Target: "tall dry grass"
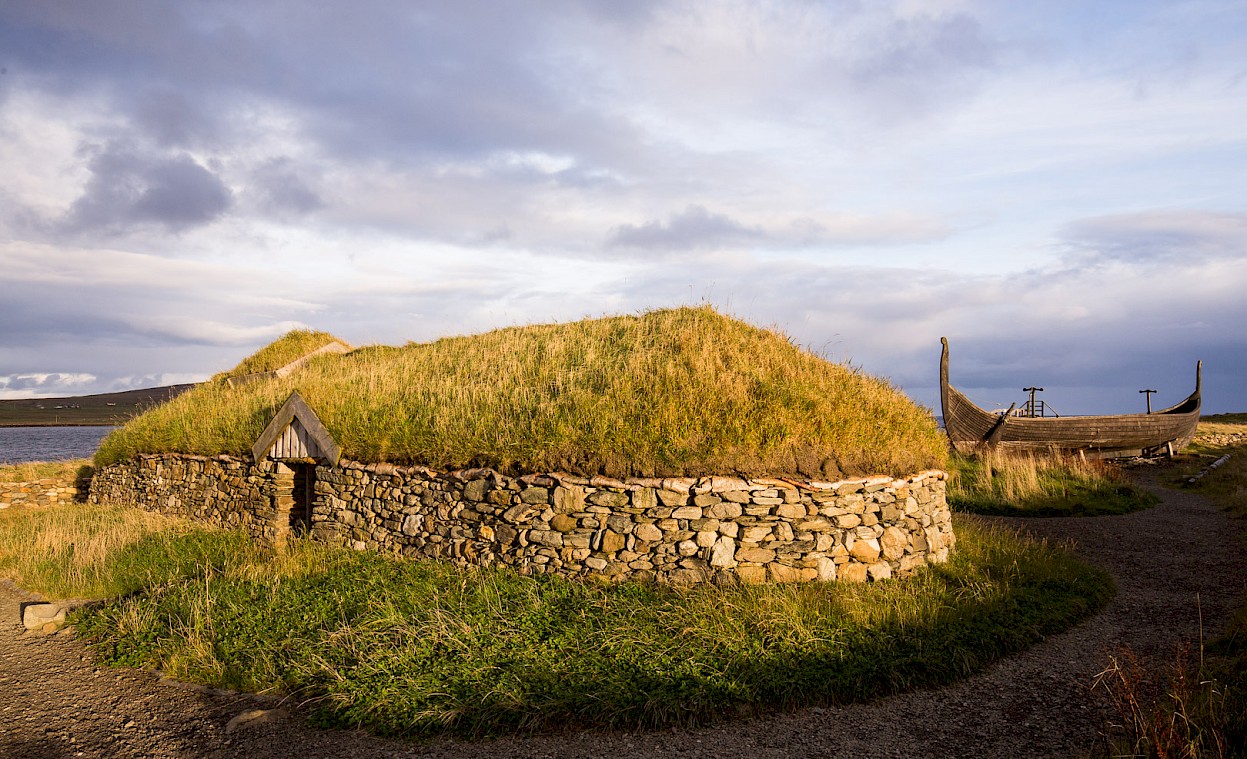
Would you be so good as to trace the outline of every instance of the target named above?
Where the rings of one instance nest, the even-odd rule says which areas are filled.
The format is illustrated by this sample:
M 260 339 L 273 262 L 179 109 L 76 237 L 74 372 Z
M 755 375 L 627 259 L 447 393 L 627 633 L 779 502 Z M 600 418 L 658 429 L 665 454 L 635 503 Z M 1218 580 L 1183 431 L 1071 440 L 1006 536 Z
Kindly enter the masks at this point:
M 110 563 L 119 551 L 150 536 L 173 534 L 186 530 L 183 522 L 156 514 L 128 508 L 75 505 L 69 506 L 11 509 L 0 512 L 0 575 L 10 577 L 24 587 L 55 596 L 106 597 L 112 589 L 109 582 Z
M 792 474 L 821 477 L 878 472 L 901 474 L 945 464 L 947 447 L 930 414 L 884 381 L 827 361 L 796 346 L 784 335 L 745 324 L 704 307 L 676 309 L 565 324 L 518 327 L 399 348 L 372 347 L 314 360 L 290 377 L 234 388 L 211 382 L 139 417 L 105 439 L 96 460 L 102 466 L 140 452 L 174 451 L 202 454 L 244 454 L 291 391 L 299 390 L 350 458 L 451 468 L 484 465 L 511 471 L 560 470 L 621 476 L 721 473 Z
M 1090 460 L 1057 452 L 1049 454 L 1022 453 L 996 449 L 981 452 L 972 456 L 955 458 L 953 467 L 955 474 L 948 486 L 948 500 L 956 508 L 977 513 L 1028 516 L 1089 515 L 1124 513 L 1156 504 L 1156 497 L 1135 487 L 1119 466 L 1109 462 Z
M 1201 650 L 1197 660 L 1192 654 L 1192 646 L 1188 643 L 1179 647 L 1173 658 L 1162 667 L 1141 660 L 1132 650 L 1125 648 L 1110 656 L 1108 666 L 1094 680 L 1092 688 L 1104 697 L 1113 713 L 1109 726 L 1116 755 L 1165 759 L 1219 759 L 1241 755 L 1241 736 L 1235 736 L 1231 725 L 1236 720 L 1241 724 L 1242 695 L 1232 692 L 1233 688 L 1208 675 Z
M 76 459 L 67 461 L 47 462 L 30 462 L 4 465 L 0 466 L 0 483 L 14 483 L 27 482 L 43 479 L 59 479 L 69 482 L 79 477 L 85 467 L 89 467 L 91 461 L 87 459 Z

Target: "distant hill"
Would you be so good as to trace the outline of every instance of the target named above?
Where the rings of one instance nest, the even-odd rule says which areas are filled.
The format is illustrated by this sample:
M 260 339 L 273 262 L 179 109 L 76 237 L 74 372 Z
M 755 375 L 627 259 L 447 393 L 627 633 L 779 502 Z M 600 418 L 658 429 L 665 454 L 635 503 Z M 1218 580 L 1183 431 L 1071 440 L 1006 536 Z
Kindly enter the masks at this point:
M 192 388 L 194 384 L 175 385 L 111 393 L 71 397 L 0 400 L 0 427 L 25 426 L 67 426 L 74 425 L 103 426 L 120 425 L 142 411 L 165 402 Z

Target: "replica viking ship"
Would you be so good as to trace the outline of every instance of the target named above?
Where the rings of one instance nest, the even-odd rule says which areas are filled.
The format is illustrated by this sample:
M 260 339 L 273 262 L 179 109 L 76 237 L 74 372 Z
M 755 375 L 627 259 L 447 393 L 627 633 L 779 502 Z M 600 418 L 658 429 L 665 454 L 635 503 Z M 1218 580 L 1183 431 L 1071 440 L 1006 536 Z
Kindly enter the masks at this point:
M 987 412 L 949 384 L 949 348 L 947 338 L 941 338 L 943 348 L 940 365 L 941 402 L 945 428 L 951 443 L 957 451 L 968 452 L 985 447 L 999 447 L 1010 450 L 1031 451 L 1065 450 L 1097 458 L 1127 457 L 1163 453 L 1170 455 L 1185 446 L 1194 435 L 1200 417 L 1202 362 L 1197 362 L 1195 391 L 1179 404 L 1152 413 L 1093 416 L 1014 416 L 1012 407 L 1004 413 Z

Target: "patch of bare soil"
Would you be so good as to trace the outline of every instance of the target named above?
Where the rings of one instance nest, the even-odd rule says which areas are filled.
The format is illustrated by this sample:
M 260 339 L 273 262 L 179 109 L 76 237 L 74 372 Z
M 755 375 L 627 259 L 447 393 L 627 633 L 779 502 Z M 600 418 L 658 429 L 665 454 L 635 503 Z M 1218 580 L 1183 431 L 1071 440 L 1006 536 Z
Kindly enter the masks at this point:
M 532 757 L 627 756 L 644 757 L 739 757 L 852 755 L 856 757 L 1071 756 L 1101 753 L 1104 717 L 1089 687 L 1111 655 L 1125 645 L 1158 667 L 1171 659 L 1181 642 L 1200 640 L 1215 635 L 1245 591 L 1247 560 L 1242 524 L 1194 494 L 1159 489 L 1144 475 L 1146 483 L 1164 499 L 1159 506 L 1129 515 L 1091 518 L 1003 520 L 1041 537 L 1074 542 L 1079 555 L 1111 572 L 1120 591 L 1104 612 L 1080 626 L 995 665 L 982 674 L 944 689 L 917 691 L 867 704 L 765 715 L 700 729 L 621 733 L 584 732 L 476 742 L 397 743 L 350 731 L 324 731 L 311 728 L 295 705 L 168 683 L 149 672 L 98 667 L 85 647 L 70 635 L 26 635 L 17 623 L 22 594 L 0 585 L 0 757 L 176 757 L 329 756 Z

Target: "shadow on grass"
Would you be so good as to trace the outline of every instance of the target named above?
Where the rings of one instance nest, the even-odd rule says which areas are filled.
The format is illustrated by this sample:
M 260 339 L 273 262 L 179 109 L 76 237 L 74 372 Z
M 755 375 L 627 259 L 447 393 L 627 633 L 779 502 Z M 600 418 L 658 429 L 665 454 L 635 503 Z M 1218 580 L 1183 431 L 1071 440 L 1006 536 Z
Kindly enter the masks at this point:
M 1114 592 L 1108 575 L 1059 550 L 961 518 L 959 547 L 949 564 L 927 568 L 909 579 L 869 585 L 819 584 L 678 590 L 633 584 L 605 587 L 550 576 L 526 577 L 509 570 L 471 570 L 303 544 L 260 564 L 226 563 L 77 616 L 79 628 L 111 663 L 161 668 L 176 677 L 239 689 L 285 691 L 310 706 L 313 721 L 325 726 L 363 727 L 380 734 L 413 738 L 446 734 L 477 736 L 590 727 L 647 728 L 705 723 L 747 712 L 868 700 L 916 687 L 946 685 L 1098 612 Z

